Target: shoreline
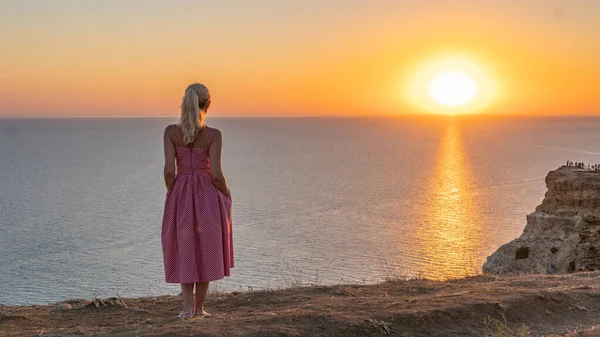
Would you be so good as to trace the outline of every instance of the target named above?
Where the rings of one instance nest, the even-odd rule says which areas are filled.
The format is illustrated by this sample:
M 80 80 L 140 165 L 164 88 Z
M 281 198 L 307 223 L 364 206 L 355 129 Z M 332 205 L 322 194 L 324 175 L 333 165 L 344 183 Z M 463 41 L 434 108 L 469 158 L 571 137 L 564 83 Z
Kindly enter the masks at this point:
M 600 330 L 600 272 L 580 272 L 566 275 L 525 275 L 513 276 L 481 275 L 443 281 L 423 279 L 393 280 L 377 284 L 294 287 L 278 290 L 212 293 L 205 306 L 215 316 L 181 321 L 173 318 L 180 311 L 181 299 L 176 295 L 150 297 L 105 299 L 103 305 L 94 305 L 90 300 L 78 299 L 61 301 L 72 306 L 71 310 L 59 310 L 56 305 L 10 306 L 0 305 L 0 336 L 171 336 L 382 336 L 386 335 L 411 336 L 491 336 L 494 329 L 506 328 L 516 333 L 528 332 L 531 336 L 592 336 Z

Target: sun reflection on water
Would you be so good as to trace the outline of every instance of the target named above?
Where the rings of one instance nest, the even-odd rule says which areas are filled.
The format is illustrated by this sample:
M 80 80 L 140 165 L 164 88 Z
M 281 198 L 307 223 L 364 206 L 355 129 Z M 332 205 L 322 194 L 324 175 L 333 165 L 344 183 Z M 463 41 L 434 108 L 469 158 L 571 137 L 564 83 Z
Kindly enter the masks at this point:
M 414 234 L 415 254 L 411 259 L 418 273 L 428 278 L 441 279 L 461 277 L 478 273 L 480 269 L 481 233 L 480 213 L 476 196 L 473 191 L 470 169 L 462 143 L 458 126 L 453 121 L 446 130 L 442 140 L 431 176 L 428 182 L 424 199 L 423 208 L 419 214 L 423 214 L 422 218 L 417 222 Z

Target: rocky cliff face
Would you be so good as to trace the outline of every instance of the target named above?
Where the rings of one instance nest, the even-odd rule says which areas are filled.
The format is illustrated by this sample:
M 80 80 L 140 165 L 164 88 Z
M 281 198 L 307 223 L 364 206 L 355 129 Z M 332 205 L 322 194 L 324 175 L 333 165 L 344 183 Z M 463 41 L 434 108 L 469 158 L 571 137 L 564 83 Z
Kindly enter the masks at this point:
M 542 203 L 535 211 L 527 216 L 527 222 L 522 235 L 518 238 L 502 246 L 488 258 L 482 269 L 484 273 L 505 274 L 539 273 L 543 274 L 568 273 L 579 271 L 600 269 L 600 174 L 572 167 L 563 167 L 549 173 L 545 179 L 548 190 Z

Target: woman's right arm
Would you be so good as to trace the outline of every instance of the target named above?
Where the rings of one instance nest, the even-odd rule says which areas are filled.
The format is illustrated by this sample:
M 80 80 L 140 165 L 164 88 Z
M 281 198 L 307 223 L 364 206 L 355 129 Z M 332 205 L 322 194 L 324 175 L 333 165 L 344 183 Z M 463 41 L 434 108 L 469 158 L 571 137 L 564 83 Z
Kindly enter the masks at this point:
M 174 184 L 175 176 L 175 159 L 176 153 L 175 146 L 171 139 L 171 133 L 172 125 L 165 127 L 164 136 L 164 154 L 165 158 L 164 171 L 164 178 L 167 189 L 170 190 Z
M 212 141 L 209 149 L 210 165 L 212 180 L 214 184 L 220 191 L 229 196 L 229 189 L 224 175 L 222 169 L 221 161 L 222 143 L 222 135 L 220 131 L 216 129 L 212 129 L 215 131 L 212 134 Z

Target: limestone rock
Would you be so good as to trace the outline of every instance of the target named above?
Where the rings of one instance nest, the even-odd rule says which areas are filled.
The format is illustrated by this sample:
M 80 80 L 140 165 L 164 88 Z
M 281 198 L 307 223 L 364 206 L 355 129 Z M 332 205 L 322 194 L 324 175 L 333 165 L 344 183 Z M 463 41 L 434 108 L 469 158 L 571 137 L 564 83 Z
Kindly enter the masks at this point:
M 67 303 L 61 303 L 56 306 L 56 308 L 57 310 L 62 311 L 67 311 L 72 309 L 73 308 L 71 304 Z
M 127 305 L 122 299 L 114 297 L 104 299 L 97 297 L 96 297 L 88 304 L 85 306 L 88 307 L 102 308 L 111 307 L 118 307 L 127 308 Z
M 521 236 L 502 246 L 488 258 L 482 268 L 484 273 L 499 274 L 521 274 L 526 273 L 549 274 L 561 274 L 579 271 L 600 269 L 600 174 L 577 168 L 564 166 L 549 173 L 545 179 L 548 190 L 542 203 L 535 211 L 527 216 L 527 223 Z

